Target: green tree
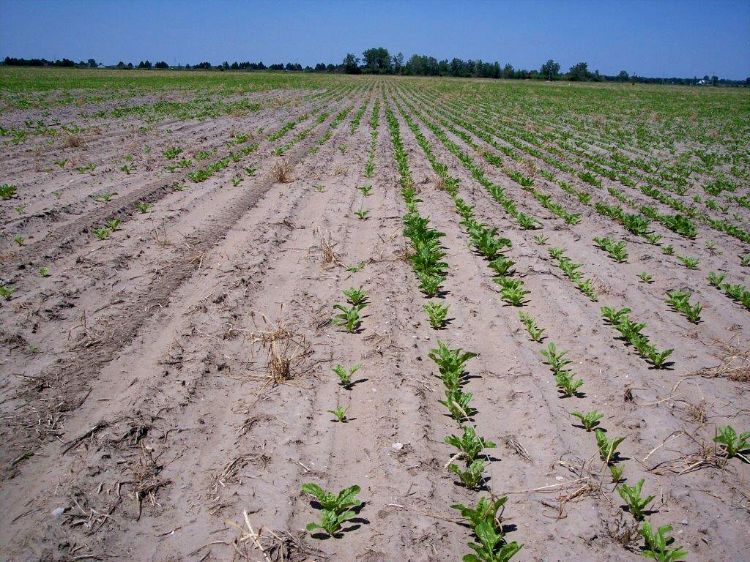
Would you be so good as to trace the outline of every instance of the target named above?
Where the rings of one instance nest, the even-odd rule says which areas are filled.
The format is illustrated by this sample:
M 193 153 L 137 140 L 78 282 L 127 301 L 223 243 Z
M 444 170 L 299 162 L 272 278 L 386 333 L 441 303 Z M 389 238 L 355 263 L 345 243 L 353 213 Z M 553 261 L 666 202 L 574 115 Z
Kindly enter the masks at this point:
M 509 63 L 508 63 L 504 66 L 503 70 L 502 75 L 503 78 L 510 79 L 514 77 L 514 66 Z
M 542 65 L 540 71 L 544 78 L 548 80 L 553 80 L 559 77 L 560 64 L 551 59 L 550 59 Z
M 368 49 L 363 52 L 363 58 L 364 70 L 371 73 L 382 74 L 390 73 L 392 68 L 392 59 L 387 49 L 381 47 L 379 48 L 372 48 Z
M 588 70 L 588 66 L 586 62 L 581 62 L 571 67 L 568 73 L 568 79 L 572 81 L 585 81 L 591 79 L 591 74 Z
M 344 72 L 348 74 L 357 74 L 360 72 L 359 65 L 359 60 L 354 54 L 348 53 L 345 57 L 343 61 Z
M 404 57 L 403 53 L 399 52 L 398 54 L 393 57 L 393 66 L 395 74 L 401 74 L 404 64 Z

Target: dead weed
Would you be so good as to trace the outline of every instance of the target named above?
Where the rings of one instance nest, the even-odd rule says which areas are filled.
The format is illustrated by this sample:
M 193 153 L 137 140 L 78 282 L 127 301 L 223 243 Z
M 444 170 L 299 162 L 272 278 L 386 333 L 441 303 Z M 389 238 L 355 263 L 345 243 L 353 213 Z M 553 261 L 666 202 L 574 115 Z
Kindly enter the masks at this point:
M 286 326 L 284 320 L 277 320 L 274 326 L 265 315 L 261 316 L 265 328 L 260 330 L 255 322 L 255 312 L 250 314 L 256 329 L 248 336 L 253 346 L 265 352 L 267 360 L 266 364 L 267 376 L 270 382 L 276 385 L 289 381 L 301 374 L 304 363 L 311 350 L 311 346 L 304 335 L 295 332 Z
M 292 164 L 286 159 L 281 158 L 275 162 L 271 170 L 271 176 L 275 182 L 282 183 L 288 183 L 292 181 L 291 175 L 292 169 Z

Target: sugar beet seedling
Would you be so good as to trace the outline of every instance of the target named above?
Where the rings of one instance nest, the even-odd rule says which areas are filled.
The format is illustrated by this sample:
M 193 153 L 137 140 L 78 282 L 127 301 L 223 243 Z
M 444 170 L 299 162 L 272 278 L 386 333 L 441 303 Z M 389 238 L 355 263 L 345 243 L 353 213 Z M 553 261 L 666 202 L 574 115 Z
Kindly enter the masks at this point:
M 453 419 L 460 423 L 469 419 L 476 414 L 477 410 L 469 405 L 472 398 L 472 394 L 463 392 L 460 388 L 445 388 L 445 400 L 439 400 L 439 403 L 445 406 L 448 410 Z
M 582 425 L 588 433 L 589 432 L 596 428 L 599 424 L 599 420 L 603 417 L 603 413 L 596 411 L 592 411 L 584 413 L 577 411 L 572 411 L 571 415 L 579 419 Z
M 427 302 L 423 307 L 428 317 L 428 320 L 432 328 L 437 330 L 442 329 L 445 325 L 446 319 L 448 312 L 448 305 L 437 302 Z
M 356 288 L 353 287 L 342 291 L 346 298 L 348 303 L 354 306 L 366 305 L 368 296 L 366 291 L 362 287 Z
M 545 330 L 537 326 L 535 321 L 533 317 L 528 314 L 523 312 L 519 312 L 519 318 L 526 329 L 532 341 L 538 342 L 542 342 L 544 338 L 543 334 Z
M 349 368 L 345 368 L 342 364 L 338 364 L 331 370 L 338 376 L 340 384 L 345 388 L 348 388 L 352 386 L 351 376 L 355 373 L 361 368 L 361 364 L 356 364 Z
M 463 469 L 454 463 L 449 464 L 448 467 L 449 471 L 456 475 L 464 486 L 469 489 L 479 489 L 484 481 L 484 473 L 485 463 L 478 459 L 474 461 L 464 469 Z
M 327 492 L 315 483 L 307 483 L 302 485 L 302 492 L 313 496 L 320 505 L 321 513 L 321 523 L 310 523 L 305 527 L 310 532 L 317 530 L 324 530 L 330 537 L 340 538 L 343 523 L 356 517 L 355 509 L 361 506 L 362 502 L 355 500 L 361 489 L 356 485 L 343 489 L 337 494 Z
M 713 440 L 722 447 L 727 458 L 732 458 L 736 456 L 740 458 L 746 462 L 750 463 L 750 458 L 745 454 L 750 453 L 750 432 L 745 432 L 738 434 L 732 426 L 727 425 L 718 429 L 717 435 Z
M 348 408 L 344 408 L 338 405 L 335 409 L 331 410 L 327 410 L 327 412 L 332 414 L 336 417 L 334 421 L 344 423 L 348 420 L 347 415 Z
M 358 305 L 349 307 L 339 304 L 334 305 L 334 309 L 341 311 L 333 317 L 333 323 L 340 326 L 344 326 L 347 332 L 351 333 L 355 333 L 361 325 L 361 318 L 360 313 L 364 306 L 365 305 Z
M 671 547 L 675 540 L 668 535 L 672 530 L 672 525 L 659 526 L 656 532 L 654 532 L 649 522 L 645 521 L 639 531 L 644 538 L 645 545 L 642 551 L 642 556 L 661 562 L 677 562 L 684 559 L 688 555 L 687 551 L 679 547 Z
M 489 498 L 481 497 L 475 508 L 466 507 L 462 504 L 455 504 L 450 507 L 459 511 L 472 528 L 479 543 L 469 543 L 469 547 L 476 553 L 467 555 L 462 559 L 472 562 L 489 562 L 508 561 L 523 547 L 515 542 L 507 543 L 503 531 L 498 512 L 507 502 L 507 496 L 496 498 Z
M 466 461 L 467 465 L 473 462 L 485 448 L 495 448 L 496 444 L 477 435 L 475 427 L 467 425 L 463 427 L 463 433 L 461 436 L 451 435 L 445 438 L 444 442 L 457 448 L 459 452 L 454 457 L 458 456 L 462 458 Z
M 641 491 L 645 481 L 643 478 L 635 484 L 637 485 L 631 487 L 626 484 L 622 484 L 617 487 L 617 492 L 626 503 L 630 512 L 637 521 L 643 521 L 645 510 L 656 496 L 641 497 Z

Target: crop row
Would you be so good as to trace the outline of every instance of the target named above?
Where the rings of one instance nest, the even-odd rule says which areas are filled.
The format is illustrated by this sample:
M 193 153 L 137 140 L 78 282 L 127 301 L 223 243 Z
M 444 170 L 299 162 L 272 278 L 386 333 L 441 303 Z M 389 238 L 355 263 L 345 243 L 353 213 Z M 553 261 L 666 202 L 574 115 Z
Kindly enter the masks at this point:
M 630 187 L 636 186 L 636 182 L 624 175 L 614 176 L 601 166 L 589 160 L 607 163 L 602 157 L 595 153 L 582 153 L 587 159 L 585 172 L 578 172 L 560 160 L 559 157 L 566 158 L 566 152 L 552 147 L 548 138 L 543 146 L 532 134 L 522 130 L 510 132 L 505 118 L 506 132 L 492 130 L 491 134 L 503 139 L 517 149 L 527 153 L 564 172 L 573 173 L 579 178 L 595 187 L 601 188 L 601 183 L 595 175 L 605 175 L 610 179 L 616 180 Z M 725 220 L 714 219 L 703 214 L 695 212 L 692 208 L 665 196 L 652 185 L 644 185 L 639 188 L 643 193 L 686 214 L 697 216 L 714 228 L 747 242 L 748 233 Z M 695 228 L 685 215 L 665 215 L 657 213 L 652 208 L 646 207 L 647 211 L 658 216 L 667 227 L 689 237 L 693 236 Z M 483 132 L 484 141 L 491 140 L 491 144 L 500 149 L 509 157 L 518 160 L 518 155 L 511 149 L 488 138 L 488 132 Z M 474 116 L 482 115 L 489 119 L 496 114 L 488 112 L 481 113 L 482 103 L 474 105 L 480 109 Z M 555 158 L 545 154 L 542 149 L 559 156 Z M 523 141 L 516 139 L 512 134 L 517 134 L 522 137 Z M 450 105 L 444 103 L 439 111 Z M 474 120 L 476 127 L 477 116 Z M 462 122 L 462 127 L 467 124 Z
M 562 219 L 568 224 L 574 225 L 581 221 L 580 214 L 570 212 L 550 195 L 533 188 L 534 180 L 516 169 L 505 166 L 502 158 L 479 146 L 473 139 L 471 135 L 456 127 L 448 118 L 452 119 L 469 132 L 485 141 L 490 140 L 495 148 L 502 147 L 493 141 L 490 136 L 482 133 L 478 128 L 454 115 L 450 115 L 440 107 L 436 107 L 432 115 L 444 115 L 437 120 L 448 131 L 462 140 L 487 162 L 495 167 L 533 196 L 539 203 L 543 207 Z M 423 111 L 419 111 L 417 107 L 407 103 L 411 112 L 419 116 L 421 120 L 436 136 L 448 138 L 434 123 L 427 120 Z
M 368 178 L 373 176 L 375 169 L 375 157 L 378 137 L 380 109 L 380 100 L 379 98 L 375 100 L 369 122 L 370 128 L 370 142 L 367 161 L 365 167 L 364 176 Z
M 495 201 L 499 203 L 508 214 L 513 217 L 522 229 L 532 229 L 539 228 L 540 224 L 538 220 L 518 210 L 516 202 L 507 193 L 505 189 L 489 180 L 482 169 L 477 165 L 469 155 L 462 151 L 460 147 L 448 138 L 444 131 L 433 125 L 426 124 L 441 142 L 463 165 L 470 173 L 473 178 L 485 188 Z M 397 105 L 408 125 L 413 123 L 410 117 Z
M 485 486 L 483 449 L 496 447 L 494 443 L 479 436 L 476 427 L 468 424 L 477 411 L 470 404 L 472 395 L 463 389 L 467 379 L 465 363 L 477 354 L 459 349 L 452 349 L 438 339 L 436 348 L 429 352 L 429 357 L 436 363 L 444 389 L 445 400 L 440 401 L 459 425 L 460 434 L 447 436 L 444 441 L 456 449 L 447 467 L 467 489 L 479 489 Z M 444 253 L 439 243 L 442 233 L 428 226 L 429 221 L 419 215 L 416 196 L 406 154 L 400 134 L 398 121 L 390 107 L 386 104 L 386 115 L 400 178 L 402 191 L 407 207 L 407 213 L 404 218 L 404 233 L 413 246 L 412 265 L 422 284 L 421 274 L 444 276 L 447 266 L 442 260 Z M 468 545 L 475 553 L 464 556 L 465 561 L 509 561 L 521 548 L 520 544 L 506 540 L 499 512 L 506 502 L 508 497 L 480 497 L 474 508 L 459 504 L 451 506 L 459 511 L 473 530 L 477 542 L 472 542 Z M 424 305 L 432 328 L 441 329 L 448 307 L 434 302 Z M 435 296 L 431 291 L 425 296 Z
M 318 483 L 309 482 L 302 485 L 301 492 L 316 499 L 320 515 L 319 521 L 310 523 L 305 527 L 316 538 L 342 538 L 344 530 L 343 525 L 354 518 L 363 506 L 363 502 L 356 499 L 362 488 L 356 484 L 345 488 L 336 493 L 326 491 Z M 360 332 L 362 320 L 361 312 L 369 305 L 369 297 L 364 287 L 351 287 L 342 291 L 346 302 L 333 304 L 334 314 L 331 321 L 334 325 L 342 327 L 347 334 L 355 334 Z M 332 369 L 338 380 L 340 387 L 349 394 L 348 403 L 352 404 L 351 392 L 355 382 L 351 377 L 361 369 L 361 364 L 346 366 L 338 362 Z M 334 408 L 326 411 L 334 416 L 334 422 L 344 423 L 348 421 L 348 407 L 337 404 Z M 348 107 L 338 114 L 329 127 L 326 140 L 332 136 L 332 132 L 346 117 L 353 107 Z M 352 120 L 361 119 L 367 104 L 366 100 Z M 346 267 L 347 271 L 355 272 L 360 270 L 365 266 L 364 262 L 354 266 Z M 371 193 L 371 185 L 365 189 L 359 188 L 366 197 Z M 337 263 L 337 258 L 330 250 L 329 260 Z M 357 127 L 352 125 L 349 132 L 354 133 Z
M 562 249 L 554 248 L 550 250 L 551 258 L 556 260 L 557 265 L 578 289 L 593 301 L 599 300 L 592 279 L 584 279 L 579 270 L 582 264 L 576 264 L 564 255 Z M 667 302 L 674 309 L 684 314 L 692 322 L 696 322 L 699 317 L 701 305 L 697 304 L 690 305 L 684 298 L 678 302 L 674 300 L 679 292 L 672 292 L 667 295 Z M 628 258 L 623 242 L 616 242 L 607 238 L 595 239 L 595 244 L 607 250 L 610 256 L 620 263 Z M 638 348 L 647 360 L 653 360 L 658 363 L 663 362 L 664 354 L 646 342 L 638 341 Z M 503 280 L 503 291 L 514 296 L 517 303 L 522 297 L 522 288 L 514 286 L 516 281 Z M 418 142 L 426 152 L 428 158 L 432 162 L 435 158 L 429 154 L 429 147 L 425 148 L 426 141 L 417 129 L 414 133 Z M 433 162 L 433 168 L 440 176 L 442 173 L 443 185 L 449 185 L 456 180 L 448 178 L 441 167 Z M 637 216 L 629 216 L 624 217 L 624 222 L 634 228 L 639 225 Z M 460 135 L 471 144 L 471 140 L 464 134 Z M 479 147 L 472 145 L 480 152 Z M 417 110 L 412 106 L 412 112 Z M 411 121 L 407 118 L 407 124 Z M 648 232 L 643 233 L 650 236 Z M 651 236 L 652 241 L 656 240 Z
M 209 165 L 187 173 L 185 177 L 195 183 L 202 183 L 217 173 L 225 169 L 232 163 L 238 163 L 245 157 L 255 152 L 258 148 L 258 143 L 249 143 L 250 135 L 235 134 L 227 144 L 231 147 L 239 146 L 239 148 L 229 150 L 227 155 L 214 161 Z M 91 234 L 99 240 L 106 240 L 115 232 L 121 230 L 122 218 L 113 217 L 98 226 L 91 228 Z M 276 131 L 268 134 L 266 138 L 271 141 L 280 140 L 299 123 L 303 122 L 320 111 L 322 107 L 310 113 L 305 113 L 293 120 L 286 123 Z M 0 198 L 5 199 L 11 199 L 17 196 L 17 188 L 12 185 L 6 184 L 0 187 Z M 12 283 L 5 283 L 0 286 L 0 298 L 8 300 L 13 296 L 17 289 Z M 154 204 L 144 201 L 139 201 L 134 204 L 136 212 L 143 214 L 151 212 Z M 169 147 L 164 152 L 164 157 L 168 160 L 174 160 L 182 153 L 182 149 L 178 147 Z M 103 192 L 95 196 L 96 201 L 110 202 L 115 194 Z M 51 269 L 47 266 L 40 268 L 40 275 L 48 277 L 51 273 Z M 254 166 L 245 167 L 245 172 L 251 176 L 255 174 L 256 170 Z M 25 236 L 18 234 L 15 239 L 17 244 L 24 245 Z M 173 186 L 173 190 L 180 191 L 186 187 L 177 181 Z M 236 186 L 242 180 L 235 177 L 231 182 Z M 205 152 L 205 157 L 210 156 L 211 152 Z M 329 135 L 326 140 L 330 139 Z
M 597 188 L 601 188 L 601 182 L 591 175 L 591 171 L 577 172 L 569 166 L 558 159 L 547 156 L 535 148 L 531 148 L 519 141 L 507 136 L 495 129 L 490 129 L 493 134 L 508 142 L 512 141 L 514 147 L 527 153 L 564 172 L 573 173 L 585 182 Z M 666 227 L 690 238 L 695 238 L 695 228 L 686 217 L 679 215 L 662 215 L 652 208 L 643 206 L 645 210 L 653 218 L 663 223 Z M 572 225 L 578 221 L 574 214 L 567 214 L 561 211 L 565 209 L 560 205 L 550 207 L 543 198 L 540 203 Z M 533 179 L 523 179 L 516 171 L 515 178 L 518 183 L 530 185 Z M 489 162 L 502 167 L 501 161 L 495 155 L 489 158 L 485 157 Z M 465 122 L 461 125 L 475 134 L 477 127 Z M 469 136 L 454 129 L 454 133 L 458 134 L 468 142 L 472 142 Z M 510 153 L 511 157 L 516 160 L 523 160 L 515 153 Z M 528 141 L 534 137 L 528 134 L 524 134 L 524 140 Z M 495 147 L 502 146 L 494 142 Z M 476 147 L 479 152 L 481 147 Z M 510 155 L 506 149 L 506 155 Z M 485 130 L 489 129 L 485 125 Z M 537 144 L 536 139 L 533 144 Z M 547 198 L 552 197 L 547 194 Z
M 329 125 L 325 133 L 316 141 L 315 146 L 311 149 L 310 154 L 317 153 L 322 145 L 323 145 L 332 137 L 335 130 L 346 118 L 352 110 L 352 106 L 345 108 L 335 116 Z
M 603 430 L 596 428 L 602 415 L 595 411 L 585 413 L 576 411 L 571 414 L 580 419 L 587 432 L 595 429 L 596 445 L 603 463 L 609 468 L 618 493 L 635 519 L 643 522 L 640 530 L 644 540 L 643 555 L 661 560 L 676 560 L 686 555 L 685 551 L 672 545 L 672 540 L 668 535 L 672 528 L 667 525 L 654 530 L 648 521 L 644 521 L 645 509 L 654 498 L 640 496 L 644 480 L 631 487 L 623 482 L 623 469 L 618 463 L 617 448 L 624 438 L 609 438 Z M 434 171 L 441 177 L 444 188 L 453 197 L 457 212 L 462 216 L 462 225 L 467 231 L 472 245 L 477 253 L 483 256 L 494 273 L 501 262 L 505 273 L 513 262 L 499 252 L 510 245 L 509 240 L 498 237 L 496 229 L 491 229 L 474 220 L 472 208 L 458 196 L 458 180 L 449 175 L 447 169 L 434 155 L 429 144 L 413 122 L 403 115 Z M 451 416 L 460 420 L 475 413 L 470 404 L 471 395 L 462 391 L 457 371 L 462 372 L 464 362 L 471 358 L 471 354 L 459 350 L 451 350 L 440 342 L 438 348 L 431 352 L 431 358 L 441 366 L 441 377 L 446 387 L 446 400 L 441 401 L 449 410 Z M 556 384 L 563 398 L 582 396 L 580 392 L 583 381 L 572 373 L 569 367 L 571 361 L 566 358 L 566 352 L 559 352 L 551 342 L 542 353 L 553 372 Z M 464 431 L 463 436 L 453 435 L 448 439 L 464 454 L 464 449 L 470 449 L 475 455 L 484 448 L 492 445 L 476 435 L 474 428 Z M 483 466 L 478 464 L 473 467 L 469 465 L 463 470 L 458 467 L 451 468 L 466 485 L 474 484 L 480 476 Z M 534 341 L 541 341 L 544 332 L 529 314 L 520 313 L 520 319 Z M 639 338 L 649 345 L 647 339 L 636 329 L 637 337 L 631 339 L 642 348 Z M 655 363 L 660 364 L 671 351 L 667 349 Z M 503 276 L 495 279 L 502 284 Z M 563 263 L 573 263 L 563 257 Z M 474 512 L 462 506 L 469 514 Z M 624 318 L 622 325 L 630 321 Z
M 673 350 L 669 349 L 661 350 L 655 347 L 641 331 L 646 325 L 637 323 L 626 317 L 621 319 L 624 326 L 620 326 L 620 319 L 612 324 L 618 329 L 622 328 L 621 335 L 625 342 L 629 345 L 643 358 L 658 368 L 662 368 L 667 365 L 666 361 Z M 567 278 L 592 301 L 599 300 L 592 279 L 585 279 L 580 271 L 582 264 L 577 264 L 568 258 L 561 248 L 550 248 L 550 255 Z M 445 165 L 437 161 L 426 139 L 408 115 L 402 114 L 405 120 L 412 130 L 418 143 L 422 148 L 436 173 L 441 177 L 444 188 L 450 192 L 458 186 L 458 180 L 449 176 Z M 672 292 L 667 294 L 667 303 L 674 309 L 682 313 L 691 321 L 696 322 L 699 318 L 701 304 L 690 304 L 681 293 Z M 518 306 L 523 302 L 524 294 L 523 284 L 516 279 L 505 279 L 501 277 L 494 280 L 502 287 L 502 293 L 505 301 Z M 626 259 L 627 255 L 622 245 L 608 239 L 600 239 L 599 243 L 608 248 L 614 257 L 620 260 Z M 638 223 L 636 218 L 624 214 L 625 223 L 633 227 Z M 507 268 L 507 260 L 502 258 L 498 262 L 493 261 L 496 267 Z M 481 231 L 474 230 L 474 236 L 481 236 Z M 539 242 L 543 243 L 544 239 L 540 237 Z
M 586 146 L 575 147 L 566 142 L 559 142 L 562 149 L 581 158 L 580 162 L 592 173 L 620 183 L 628 187 L 636 187 L 645 195 L 684 214 L 682 215 L 662 215 L 661 221 L 670 229 L 689 238 L 695 238 L 696 228 L 687 217 L 695 217 L 715 229 L 746 242 L 750 241 L 750 233 L 724 219 L 714 219 L 691 204 L 686 204 L 679 200 L 664 194 L 659 188 L 669 189 L 680 195 L 684 195 L 686 191 L 686 182 L 664 172 L 657 177 L 634 173 L 632 169 L 634 161 L 618 151 L 608 159 L 594 151 L 588 150 Z M 716 196 L 724 189 L 733 191 L 737 188 L 720 178 L 706 184 L 706 192 Z M 524 137 L 527 142 L 540 146 L 537 140 L 531 134 Z M 710 200 L 705 203 L 712 210 L 719 210 L 719 206 Z M 697 196 L 692 198 L 692 203 L 701 203 L 701 198 Z M 587 182 L 600 187 L 602 182 L 596 180 Z M 677 181 L 679 185 L 672 188 L 667 181 Z M 613 173 L 605 166 L 615 168 L 620 174 Z M 546 150 L 551 150 L 549 144 L 545 144 Z M 558 156 L 566 153 L 557 151 Z M 590 180 L 588 177 L 583 177 L 584 181 Z M 653 214 L 655 210 L 649 210 Z M 649 207 L 645 206 L 648 212 Z M 630 176 L 635 175 L 635 179 Z M 639 186 L 638 181 L 642 182 Z

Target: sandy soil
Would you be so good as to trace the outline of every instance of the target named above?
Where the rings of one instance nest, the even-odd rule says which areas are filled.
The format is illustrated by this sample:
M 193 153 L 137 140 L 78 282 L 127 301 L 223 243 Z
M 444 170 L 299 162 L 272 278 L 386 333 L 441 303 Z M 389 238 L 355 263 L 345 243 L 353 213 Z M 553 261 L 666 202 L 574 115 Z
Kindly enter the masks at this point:
M 575 425 L 570 410 L 601 410 L 610 434 L 626 436 L 620 450 L 630 484 L 645 478 L 655 524 L 673 524 L 675 539 L 690 552 L 689 560 L 743 560 L 750 548 L 750 464 L 719 459 L 712 441 L 716 427 L 729 423 L 740 431 L 750 430 L 750 313 L 704 282 L 709 270 L 748 285 L 750 277 L 733 257 L 749 249 L 737 239 L 705 228 L 694 242 L 655 225 L 676 254 L 700 257 L 701 270 L 691 271 L 538 176 L 535 184 L 583 216 L 579 224 L 569 227 L 498 170 L 483 164 L 485 175 L 512 194 L 520 209 L 543 220 L 543 231 L 522 230 L 427 128 L 421 127 L 435 154 L 460 181 L 460 193 L 483 222 L 513 242 L 508 254 L 531 292 L 525 308 L 545 329 L 546 339 L 566 350 L 586 384 L 582 399 L 561 400 L 547 366 L 518 321 L 518 309 L 503 304 L 484 260 L 473 253 L 459 217 L 402 116 L 397 116 L 424 213 L 442 233 L 449 271 L 445 287 L 451 322 L 438 333 L 427 323 L 401 230 L 404 207 L 389 133 L 381 113 L 372 179 L 363 176 L 371 135 L 368 120 L 375 100 L 395 106 L 379 85 L 349 90 L 256 93 L 259 111 L 199 120 L 168 119 L 147 124 L 135 117 L 98 116 L 114 102 L 54 109 L 61 123 L 86 122 L 76 141 L 41 136 L 1 148 L 0 178 L 18 186 L 18 198 L 0 202 L 2 281 L 18 289 L 2 306 L 2 416 L 0 557 L 5 560 L 416 560 L 455 560 L 467 553 L 472 534 L 449 505 L 476 503 L 477 493 L 458 486 L 445 468 L 451 453 L 443 438 L 457 429 L 441 404 L 442 388 L 427 355 L 439 339 L 480 354 L 468 364 L 478 429 L 497 444 L 487 469 L 489 490 L 509 497 L 504 517 L 509 539 L 525 544 L 517 560 L 638 560 L 635 525 L 601 468 L 594 439 Z M 359 483 L 364 506 L 342 539 L 317 540 L 303 529 L 318 514 L 300 486 L 313 481 L 333 490 Z M 602 306 L 629 307 L 659 347 L 674 348 L 674 368 L 656 371 L 620 342 L 599 315 Z M 370 297 L 360 332 L 352 335 L 331 324 L 333 306 L 349 286 L 365 286 Z M 548 255 L 549 246 L 561 247 L 595 283 L 601 302 L 593 302 L 577 291 Z M 664 291 L 688 287 L 704 307 L 699 325 L 692 324 L 664 304 Z M 186 175 L 237 149 L 236 135 L 246 135 L 258 148 L 197 184 Z M 629 262 L 618 265 L 591 244 L 592 237 L 609 235 L 628 242 Z M 269 375 L 269 339 L 290 361 L 288 379 L 274 381 Z M 350 391 L 338 385 L 331 368 L 361 363 Z M 171 172 L 163 150 L 178 145 L 191 166 Z M 32 109 L 3 113 L 5 126 L 39 115 Z M 114 217 L 122 224 L 102 241 L 91 233 Z M 311 130 L 280 157 L 273 152 L 308 126 Z M 607 202 L 614 199 L 571 176 L 565 179 Z M 326 410 L 347 406 L 349 422 L 336 424 Z M 352 133 L 350 122 L 364 100 L 368 106 L 361 123 Z M 278 140 L 270 136 L 296 118 L 300 124 Z M 324 138 L 336 114 L 350 106 L 347 117 Z M 248 534 L 248 523 L 261 534 L 262 554 Z M 640 271 L 653 273 L 654 284 L 637 283 Z M 278 181 L 281 161 L 290 171 L 287 181 Z M 419 101 L 414 92 L 401 92 L 399 100 Z M 353 213 L 362 207 L 371 210 L 365 221 Z M 475 154 L 458 136 L 450 137 L 468 153 Z M 708 240 L 716 242 L 722 254 L 706 250 Z M 533 241 L 541 233 L 549 238 L 545 247 Z M 651 205 L 639 191 L 627 194 Z M 356 187 L 373 186 L 367 198 Z M 153 205 L 139 213 L 137 203 Z

